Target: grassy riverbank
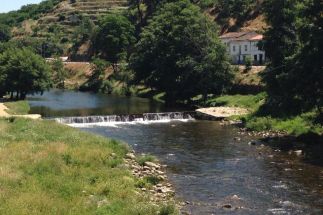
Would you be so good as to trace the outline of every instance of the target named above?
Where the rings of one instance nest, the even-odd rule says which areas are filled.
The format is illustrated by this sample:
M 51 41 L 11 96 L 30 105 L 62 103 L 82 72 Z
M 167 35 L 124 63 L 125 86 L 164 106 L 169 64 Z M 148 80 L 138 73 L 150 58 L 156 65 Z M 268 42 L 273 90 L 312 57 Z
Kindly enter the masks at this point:
M 30 112 L 30 107 L 27 101 L 17 101 L 15 102 L 6 102 L 5 105 L 8 109 L 5 111 L 9 114 L 14 115 L 19 115 L 28 114 L 29 110 Z
M 209 106 L 219 106 L 240 107 L 248 109 L 250 112 L 250 114 L 246 116 L 241 116 L 237 118 L 241 119 L 245 124 L 246 128 L 257 131 L 263 131 L 267 130 L 280 131 L 286 132 L 288 134 L 297 136 L 311 132 L 322 135 L 323 133 L 323 126 L 315 122 L 316 116 L 317 118 L 317 113 L 313 111 L 294 116 L 279 117 L 267 116 L 263 114 L 259 114 L 259 109 L 264 102 L 266 97 L 266 93 L 261 93 L 257 95 L 227 95 L 213 99 L 210 99 L 207 104 Z
M 148 194 L 143 194 L 136 188 L 137 178 L 133 177 L 129 170 L 124 164 L 124 158 L 128 150 L 127 145 L 119 142 L 77 130 L 51 121 L 22 119 L 21 118 L 11 119 L 0 118 L 0 214 L 73 214 L 77 215 L 86 214 L 141 214 L 145 215 L 166 214 L 175 214 L 170 206 L 158 206 L 150 202 Z M 8 105 L 14 113 L 21 113 L 25 110 L 23 102 Z

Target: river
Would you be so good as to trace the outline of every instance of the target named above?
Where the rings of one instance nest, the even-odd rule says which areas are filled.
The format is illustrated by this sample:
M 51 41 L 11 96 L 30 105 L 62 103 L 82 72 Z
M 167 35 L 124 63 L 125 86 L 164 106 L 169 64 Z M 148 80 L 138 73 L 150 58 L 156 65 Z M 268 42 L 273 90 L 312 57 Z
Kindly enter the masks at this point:
M 137 153 L 149 153 L 158 157 L 161 162 L 167 165 L 168 176 L 176 190 L 176 197 L 182 201 L 187 202 L 182 211 L 193 215 L 216 214 L 258 214 L 315 214 L 319 215 L 323 214 L 323 169 L 322 146 L 314 143 L 308 147 L 304 155 L 298 156 L 293 152 L 298 148 L 290 149 L 290 143 L 277 143 L 252 145 L 248 144 L 254 138 L 238 134 L 238 128 L 231 126 L 221 126 L 219 122 L 191 120 L 163 120 L 159 121 L 143 122 L 92 123 L 82 125 L 80 129 L 124 141 L 131 145 Z M 170 111 L 161 104 L 156 103 L 147 99 L 118 97 L 74 92 L 51 91 L 43 97 L 37 96 L 29 97 L 32 113 L 40 113 L 44 116 L 49 117 L 124 114 Z

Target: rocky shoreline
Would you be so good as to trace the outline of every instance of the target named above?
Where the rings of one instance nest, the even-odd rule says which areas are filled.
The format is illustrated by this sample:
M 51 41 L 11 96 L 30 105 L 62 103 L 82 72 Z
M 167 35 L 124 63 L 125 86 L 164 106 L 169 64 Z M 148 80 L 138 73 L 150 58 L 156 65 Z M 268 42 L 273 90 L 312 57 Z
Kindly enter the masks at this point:
M 151 182 L 146 186 L 138 184 L 138 191 L 140 192 L 149 193 L 151 196 L 151 201 L 157 203 L 162 203 L 175 202 L 174 198 L 175 192 L 172 184 L 168 180 L 166 173 L 166 165 L 162 165 L 155 161 L 154 162 L 148 161 L 144 162 L 143 165 L 140 165 L 137 160 L 137 156 L 135 155 L 135 151 L 130 151 L 126 156 L 124 160 L 126 165 L 131 171 L 133 176 L 139 179 L 139 181 L 145 181 L 150 180 Z M 175 204 L 178 206 L 179 208 L 179 204 Z
M 233 125 L 239 127 L 239 129 L 238 134 L 241 135 L 253 137 L 268 138 L 276 138 L 289 136 L 286 132 L 280 131 L 267 130 L 261 131 L 257 131 L 249 130 L 248 128 L 242 127 L 244 126 L 241 120 L 234 120 L 222 119 L 220 123 L 221 126 L 226 126 Z

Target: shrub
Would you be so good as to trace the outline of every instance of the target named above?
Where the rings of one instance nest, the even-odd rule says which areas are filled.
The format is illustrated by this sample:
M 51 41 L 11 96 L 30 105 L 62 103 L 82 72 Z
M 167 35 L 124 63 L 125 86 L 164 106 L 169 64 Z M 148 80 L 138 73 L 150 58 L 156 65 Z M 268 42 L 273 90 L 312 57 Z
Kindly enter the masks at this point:
M 244 72 L 249 72 L 252 68 L 253 63 L 251 57 L 249 56 L 248 55 L 245 59 L 244 64 L 245 62 L 245 68 Z

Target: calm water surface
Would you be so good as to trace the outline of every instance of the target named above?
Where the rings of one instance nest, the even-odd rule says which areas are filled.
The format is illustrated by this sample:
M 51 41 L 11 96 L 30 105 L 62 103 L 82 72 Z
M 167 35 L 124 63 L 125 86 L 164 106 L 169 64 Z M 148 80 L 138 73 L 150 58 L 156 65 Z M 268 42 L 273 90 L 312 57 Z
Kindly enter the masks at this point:
M 163 163 L 168 165 L 168 174 L 171 181 L 175 186 L 177 198 L 189 202 L 182 210 L 194 215 L 215 214 L 253 214 L 257 215 L 268 214 L 315 214 L 319 215 L 323 214 L 323 150 L 321 145 L 315 143 L 306 149 L 304 158 L 288 153 L 288 143 L 283 144 L 283 149 L 271 144 L 267 146 L 249 146 L 250 137 L 241 136 L 241 141 L 234 140 L 238 133 L 236 128 L 220 126 L 218 122 L 201 121 L 177 122 L 173 121 L 169 123 L 154 123 L 142 124 L 138 123 L 120 124 L 108 126 L 99 126 L 94 124 L 81 129 L 128 142 L 138 153 L 150 153 L 156 155 Z M 133 98 L 108 97 L 101 95 L 87 94 L 71 92 L 52 91 L 46 94 L 47 98 L 29 97 L 33 113 L 40 113 L 46 116 L 73 116 L 144 112 L 165 111 L 163 106 L 144 99 Z M 222 207 L 228 203 L 233 207 L 229 210 Z
M 172 111 L 174 108 L 167 108 L 162 104 L 155 101 L 143 98 L 114 96 L 109 95 L 88 93 L 73 91 L 51 90 L 50 92 L 45 92 L 43 96 L 39 95 L 31 95 L 27 98 L 31 107 L 30 113 L 35 114 L 40 114 L 44 117 L 73 116 L 103 115 L 124 114 L 132 114 L 156 112 Z

